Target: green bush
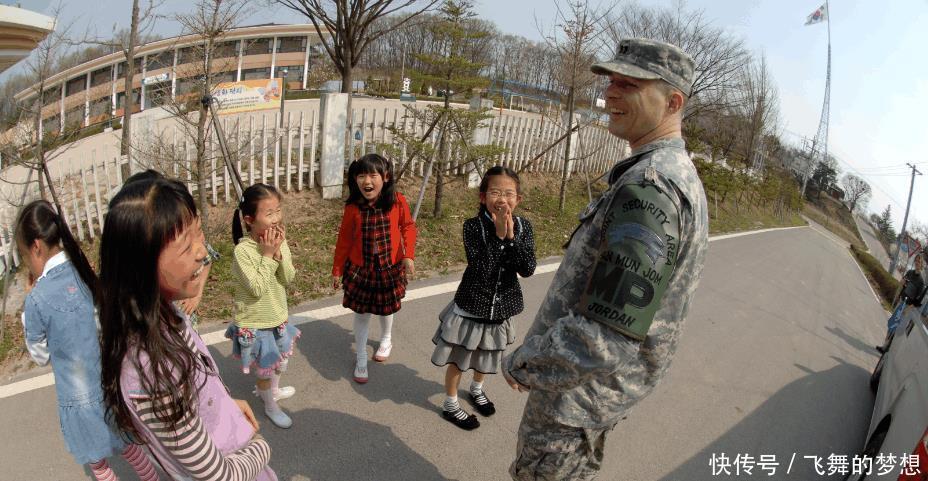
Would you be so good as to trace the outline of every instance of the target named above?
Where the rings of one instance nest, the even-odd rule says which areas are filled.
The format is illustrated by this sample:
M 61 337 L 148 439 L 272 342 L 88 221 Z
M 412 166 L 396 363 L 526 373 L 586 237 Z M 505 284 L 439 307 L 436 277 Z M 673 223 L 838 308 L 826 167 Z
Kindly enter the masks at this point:
M 874 257 L 851 244 L 850 247 L 855 256 L 863 267 L 868 276 L 876 283 L 879 293 L 886 302 L 890 304 L 892 303 L 900 287 L 899 282 L 886 271 L 879 262 Z

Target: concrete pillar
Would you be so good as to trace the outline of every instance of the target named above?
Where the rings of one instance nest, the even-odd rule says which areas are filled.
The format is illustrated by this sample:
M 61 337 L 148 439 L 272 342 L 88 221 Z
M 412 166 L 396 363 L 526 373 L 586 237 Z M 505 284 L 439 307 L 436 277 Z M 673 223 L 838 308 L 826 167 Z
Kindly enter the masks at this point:
M 89 97 L 91 85 L 91 72 L 88 72 L 86 75 L 84 95 L 84 113 L 83 128 L 89 125 L 90 108 L 89 101 Z
M 236 82 L 241 81 L 242 66 L 244 53 L 245 43 L 244 45 L 245 40 L 240 40 L 238 46 L 239 46 L 238 51 L 238 60 L 237 65 Z
M 321 137 L 320 181 L 323 199 L 341 198 L 342 193 L 342 187 L 344 183 L 345 159 L 345 130 L 347 123 L 348 94 L 342 93 L 326 93 L 320 97 L 320 118 L 322 126 Z
M 310 54 L 311 40 L 311 36 L 307 36 L 306 41 L 304 60 L 303 70 L 302 85 L 302 89 L 305 90 L 307 89 L 307 79 L 308 75 Z
M 276 59 L 278 47 L 277 42 L 278 44 L 278 37 L 272 37 L 272 55 L 270 73 L 269 79 L 275 78 L 276 63 Z
M 490 127 L 491 119 L 484 119 L 475 130 L 473 138 L 473 145 L 486 145 L 490 144 Z M 465 170 L 467 174 L 467 184 L 468 188 L 478 188 L 481 180 L 480 174 L 477 170 L 475 165 L 470 163 L 465 166 Z M 493 101 L 489 99 L 485 99 L 478 97 L 473 97 L 470 102 L 470 111 L 475 112 L 493 108 Z

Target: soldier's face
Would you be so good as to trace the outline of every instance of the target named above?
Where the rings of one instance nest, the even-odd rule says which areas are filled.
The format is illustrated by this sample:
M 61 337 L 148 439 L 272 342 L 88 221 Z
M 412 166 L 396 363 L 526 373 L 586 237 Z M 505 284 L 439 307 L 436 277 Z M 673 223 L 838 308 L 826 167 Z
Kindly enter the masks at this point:
M 659 85 L 660 80 L 644 80 L 613 73 L 610 79 L 610 83 L 606 90 L 606 108 L 609 115 L 609 130 L 612 134 L 628 141 L 635 147 L 637 141 L 656 129 L 664 120 L 667 115 L 668 98 L 665 92 Z

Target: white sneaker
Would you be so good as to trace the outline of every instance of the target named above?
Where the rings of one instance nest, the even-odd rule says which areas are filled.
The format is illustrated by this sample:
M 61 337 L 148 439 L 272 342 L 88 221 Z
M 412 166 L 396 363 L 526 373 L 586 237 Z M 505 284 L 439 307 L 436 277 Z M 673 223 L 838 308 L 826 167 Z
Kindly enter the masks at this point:
M 274 401 L 277 401 L 287 399 L 291 397 L 295 394 L 295 388 L 291 386 L 280 387 L 274 395 Z M 256 388 L 252 392 L 256 397 L 260 397 Z
M 363 384 L 368 382 L 368 370 L 366 365 L 356 364 L 353 375 L 353 380 L 359 384 Z
M 286 413 L 281 410 L 271 411 L 265 408 L 265 413 L 268 418 L 272 421 L 272 423 L 281 428 L 286 429 L 292 427 L 292 420 Z
M 373 357 L 374 360 L 378 362 L 382 362 L 386 361 L 389 357 L 391 353 L 392 349 L 392 343 L 381 343 Z

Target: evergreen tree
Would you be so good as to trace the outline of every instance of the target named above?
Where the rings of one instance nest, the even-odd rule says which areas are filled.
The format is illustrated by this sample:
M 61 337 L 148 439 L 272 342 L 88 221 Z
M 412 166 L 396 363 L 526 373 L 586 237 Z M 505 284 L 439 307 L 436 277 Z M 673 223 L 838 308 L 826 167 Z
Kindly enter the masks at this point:
M 435 87 L 444 98 L 443 108 L 433 109 L 433 115 L 438 117 L 438 131 L 439 138 L 437 155 L 439 159 L 436 175 L 435 203 L 433 213 L 435 217 L 441 217 L 444 179 L 446 172 L 457 166 L 452 164 L 451 153 L 454 136 L 459 140 L 468 136 L 464 124 L 476 127 L 477 123 L 468 117 L 474 114 L 463 109 L 451 109 L 450 97 L 455 94 L 463 94 L 487 84 L 487 80 L 478 74 L 485 64 L 477 60 L 475 45 L 490 36 L 485 24 L 477 20 L 470 0 L 446 0 L 438 11 L 439 18 L 428 27 L 435 41 L 432 52 L 416 54 L 416 58 L 424 65 L 423 69 L 412 74 L 420 85 Z M 473 128 L 468 135 L 473 136 Z

